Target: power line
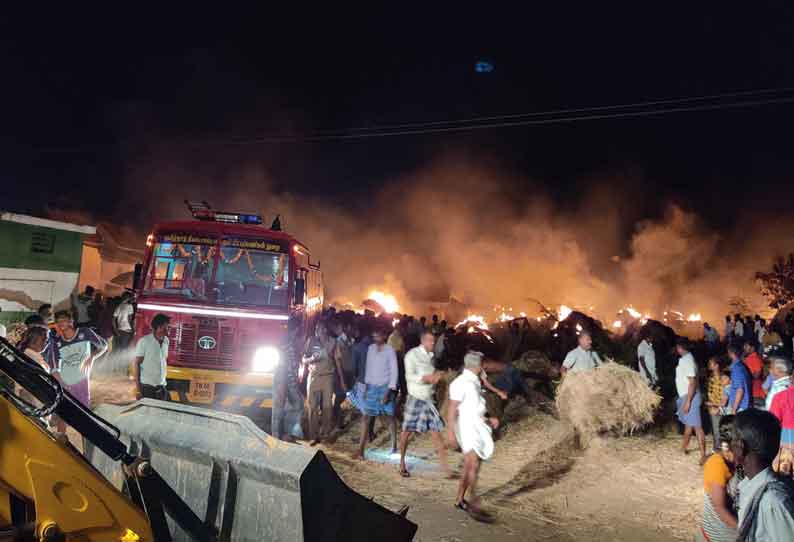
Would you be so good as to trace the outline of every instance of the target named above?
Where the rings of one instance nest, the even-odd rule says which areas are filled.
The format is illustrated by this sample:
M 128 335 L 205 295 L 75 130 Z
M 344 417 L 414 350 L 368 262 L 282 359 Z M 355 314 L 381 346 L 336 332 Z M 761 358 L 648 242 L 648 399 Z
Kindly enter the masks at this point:
M 642 110 L 611 113 L 600 113 L 561 117 L 557 118 L 532 119 L 452 126 L 385 131 L 329 135 L 325 136 L 307 136 L 296 138 L 287 138 L 271 137 L 223 141 L 216 144 L 237 145 L 275 143 L 292 143 L 360 139 L 380 137 L 390 137 L 406 135 L 420 135 L 438 133 L 450 133 L 486 129 L 527 126 L 547 125 L 574 122 L 655 116 L 664 114 L 728 109 L 790 103 L 794 103 L 794 96 L 770 99 L 717 104 L 709 104 L 663 109 Z
M 416 128 L 460 124 L 474 123 L 537 117 L 541 116 L 560 115 L 649 107 L 690 103 L 700 101 L 717 100 L 729 98 L 738 98 L 794 92 L 794 87 L 777 87 L 762 89 L 730 92 L 690 97 L 668 98 L 634 103 L 559 109 L 537 112 L 531 112 L 478 117 L 398 124 L 352 128 L 343 131 L 347 132 L 391 130 L 406 128 Z M 341 132 L 328 130 L 315 133 L 318 137 L 326 134 L 331 135 Z
M 717 99 L 742 98 L 794 91 L 794 87 L 736 92 L 694 97 L 674 98 L 628 104 L 620 104 L 580 108 L 570 108 L 537 112 L 418 123 L 409 123 L 336 131 L 317 132 L 306 136 L 275 135 L 258 137 L 184 141 L 173 142 L 181 146 L 234 146 L 268 144 L 308 143 L 443 133 L 452 133 L 478 130 L 528 126 L 538 126 L 577 122 L 617 119 L 637 118 L 679 113 L 733 109 L 781 104 L 794 103 L 794 95 L 752 100 L 743 100 L 691 105 L 686 104 Z M 114 143 L 86 144 L 68 147 L 37 149 L 41 153 L 73 153 L 90 152 L 99 148 L 123 146 L 122 142 Z

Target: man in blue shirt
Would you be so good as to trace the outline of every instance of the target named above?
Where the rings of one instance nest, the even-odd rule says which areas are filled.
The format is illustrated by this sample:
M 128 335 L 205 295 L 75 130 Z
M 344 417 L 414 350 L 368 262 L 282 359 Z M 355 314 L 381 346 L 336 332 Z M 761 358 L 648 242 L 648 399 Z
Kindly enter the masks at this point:
M 728 354 L 731 361 L 730 369 L 731 373 L 731 383 L 728 404 L 727 406 L 731 414 L 735 414 L 749 408 L 752 395 L 751 392 L 751 377 L 749 371 L 742 361 L 740 356 L 741 348 L 737 345 L 732 345 L 728 347 Z

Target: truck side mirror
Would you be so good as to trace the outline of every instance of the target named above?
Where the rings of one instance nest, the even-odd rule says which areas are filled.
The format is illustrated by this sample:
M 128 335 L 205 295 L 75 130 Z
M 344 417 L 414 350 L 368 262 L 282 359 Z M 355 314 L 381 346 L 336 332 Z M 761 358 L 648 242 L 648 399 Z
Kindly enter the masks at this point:
M 295 278 L 295 294 L 294 303 L 301 305 L 305 304 L 305 278 Z
M 133 276 L 132 286 L 134 291 L 139 291 L 141 287 L 140 281 L 141 282 L 143 267 L 143 263 L 136 263 L 134 267 Z

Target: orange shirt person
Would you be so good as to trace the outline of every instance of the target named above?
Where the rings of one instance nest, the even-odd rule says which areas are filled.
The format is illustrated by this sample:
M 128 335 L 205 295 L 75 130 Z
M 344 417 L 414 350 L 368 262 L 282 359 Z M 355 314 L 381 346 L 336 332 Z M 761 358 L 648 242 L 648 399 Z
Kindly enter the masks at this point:
M 745 357 L 744 362 L 751 374 L 752 378 L 752 396 L 754 402 L 762 401 L 765 397 L 766 393 L 762 386 L 763 382 L 763 362 L 751 343 L 745 343 L 744 348 Z

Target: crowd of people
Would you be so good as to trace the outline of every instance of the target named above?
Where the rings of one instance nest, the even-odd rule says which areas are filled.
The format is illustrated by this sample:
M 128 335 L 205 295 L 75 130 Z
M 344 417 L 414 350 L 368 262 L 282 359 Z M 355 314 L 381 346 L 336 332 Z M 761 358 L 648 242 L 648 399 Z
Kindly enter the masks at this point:
M 313 447 L 319 443 L 334 444 L 338 431 L 347 425 L 346 410 L 357 412 L 359 417 L 359 441 L 352 457 L 363 461 L 367 456 L 367 446 L 375 437 L 375 421 L 379 418 L 389 431 L 391 452 L 399 455 L 399 475 L 411 478 L 406 459 L 409 446 L 415 435 L 429 433 L 437 451 L 440 467 L 447 478 L 459 478 L 459 489 L 454 505 L 480 521 L 492 521 L 493 517 L 482 506 L 475 492 L 480 461 L 489 459 L 494 449 L 493 433 L 499 426 L 498 418 L 487 415 L 486 389 L 505 401 L 517 386 L 515 377 L 497 360 L 485 360 L 481 352 L 465 351 L 454 369 L 459 373 L 449 384 L 447 408 L 442 412 L 443 397 L 439 395 L 437 385 L 447 375 L 452 356 L 449 349 L 457 348 L 459 333 L 434 315 L 430 320 L 405 316 L 395 319 L 351 312 L 337 313 L 332 309 L 325 312 L 314 328 L 314 334 L 301 345 L 298 339 L 301 323 L 296 318 L 288 321 L 288 334 L 282 347 L 284 356 L 274 376 L 274 397 L 271 426 L 272 436 L 287 441 L 303 440 Z M 462 450 L 464 458 L 461 474 L 454 473 L 447 461 L 448 447 Z M 485 366 L 497 376 L 495 385 L 486 378 Z M 300 420 L 305 417 L 308 421 L 306 435 Z M 341 408 L 345 401 L 349 402 L 351 409 Z
M 702 522 L 695 539 L 715 542 L 730 541 L 794 540 L 794 486 L 792 465 L 794 458 L 794 389 L 791 379 L 794 367 L 779 331 L 759 317 L 743 317 L 738 314 L 726 317 L 725 333 L 721 338 L 709 324 L 704 324 L 705 361 L 706 370 L 702 372 L 694 354 L 694 344 L 680 337 L 675 345 L 678 358 L 675 374 L 677 398 L 677 418 L 684 427 L 682 451 L 687 454 L 692 433 L 696 435 L 700 454 L 700 462 L 704 467 L 704 500 Z M 711 453 L 707 452 L 705 429 L 708 425 L 712 440 Z
M 72 295 L 72 308 L 54 311 L 50 304 L 42 304 L 36 312 L 25 319 L 20 336 L 12 338 L 12 342 L 45 370 L 55 376 L 64 388 L 85 407 L 91 408 L 91 375 L 95 362 L 113 350 L 122 354 L 125 359 L 132 346 L 134 334 L 134 311 L 131 294 L 127 292 L 118 297 L 107 300 L 89 285 L 83 293 Z M 168 350 L 168 316 L 158 315 L 152 322 L 152 333 L 141 338 L 135 346 L 132 367 L 133 378 L 136 388 L 136 398 L 147 397 L 166 399 L 166 362 Z M 53 417 L 50 421 L 54 430 L 61 435 L 65 430 L 65 425 Z
M 794 383 L 791 379 L 794 367 L 777 328 L 770 329 L 762 318 L 735 316 L 726 318 L 726 333 L 722 338 L 708 323 L 704 324 L 703 342 L 697 345 L 684 337 L 678 337 L 675 344 L 676 361 L 674 379 L 676 417 L 683 429 L 681 450 L 688 455 L 692 435 L 696 437 L 700 454 L 699 461 L 703 467 L 704 495 L 702 522 L 696 532 L 696 539 L 712 542 L 781 541 L 794 540 Z M 599 355 L 593 350 L 591 333 L 586 328 L 579 333 L 577 346 L 566 355 L 561 368 L 563 375 L 596 370 L 601 363 Z M 637 370 L 648 385 L 659 389 L 658 352 L 649 333 L 641 330 L 637 347 Z M 712 437 L 711 451 L 707 453 L 707 427 Z M 696 352 L 704 356 L 696 360 Z
M 375 438 L 375 421 L 379 417 L 389 430 L 392 453 L 399 453 L 399 474 L 407 479 L 411 476 L 406 459 L 413 436 L 429 432 L 437 451 L 440 465 L 445 477 L 460 479 L 455 505 L 480 521 L 491 522 L 494 517 L 483 508 L 475 492 L 480 461 L 489 459 L 494 451 L 493 433 L 499 426 L 498 418 L 487 415 L 486 393 L 506 402 L 508 395 L 528 393 L 525 380 L 506 363 L 486 359 L 477 351 L 466 351 L 459 339 L 466 332 L 453 329 L 435 315 L 429 320 L 404 315 L 400 320 L 350 312 L 336 313 L 333 309 L 325 311 L 308 339 L 302 341 L 303 321 L 293 317 L 288 321 L 286 338 L 280 348 L 282 357 L 275 372 L 271 430 L 273 436 L 286 441 L 302 440 L 311 446 L 334 443 L 339 430 L 350 424 L 347 412 L 357 412 L 360 418 L 360 441 L 353 457 L 363 460 L 367 455 L 367 444 Z M 91 408 L 90 381 L 93 365 L 111 349 L 124 350 L 132 347 L 134 313 L 129 295 L 106 302 L 89 287 L 81 294 L 73 297 L 73 309 L 53 311 L 47 304 L 25 320 L 25 332 L 16 345 L 51 374 L 84 406 Z M 168 400 L 166 385 L 169 317 L 160 313 L 151 320 L 151 332 L 138 340 L 130 357 L 135 397 Z M 443 413 L 436 386 L 446 375 L 459 373 L 449 384 L 449 400 Z M 453 473 L 446 458 L 449 447 L 460 449 L 465 456 L 460 474 Z M 65 439 L 66 426 L 54 416 L 49 421 L 55 434 Z M 486 378 L 486 369 L 494 378 L 494 384 Z M 352 408 L 342 408 L 346 400 Z M 111 314 L 110 325 L 103 324 Z
M 366 459 L 368 445 L 374 438 L 377 417 L 389 432 L 391 452 L 399 455 L 399 475 L 410 479 L 408 449 L 415 435 L 428 433 L 437 451 L 440 468 L 446 477 L 460 479 L 454 505 L 478 520 L 488 522 L 494 519 L 483 507 L 476 492 L 480 464 L 492 456 L 500 423 L 498 406 L 516 394 L 531 397 L 525 375 L 510 363 L 524 351 L 526 338 L 518 322 L 509 323 L 501 360 L 489 359 L 472 347 L 465 328 L 454 329 L 438 318 L 380 316 L 327 309 L 313 327 L 313 335 L 303 340 L 304 321 L 290 317 L 274 379 L 271 433 L 280 440 L 332 445 L 357 412 L 359 420 L 359 440 L 353 458 Z M 723 336 L 706 322 L 702 342 L 694 343 L 683 337 L 676 339 L 674 384 L 676 416 L 683 429 L 681 449 L 687 454 L 693 435 L 697 442 L 704 480 L 703 520 L 696 536 L 702 540 L 794 540 L 794 369 L 781 330 L 768 326 L 762 318 L 728 316 Z M 55 373 L 66 389 L 87 407 L 91 404 L 89 380 L 93 363 L 108 351 L 110 342 L 122 350 L 131 347 L 134 325 L 129 295 L 106 303 L 89 288 L 74 300 L 74 311 L 55 311 L 46 305 L 27 320 L 27 331 L 19 346 L 46 370 Z M 169 318 L 161 313 L 152 320 L 151 332 L 136 343 L 132 371 L 137 396 L 167 400 L 166 375 Z M 566 354 L 560 369 L 562 376 L 596 370 L 602 363 L 589 329 L 583 329 L 576 337 L 578 344 Z M 650 334 L 640 332 L 636 348 L 638 372 L 650 387 L 660 388 L 664 359 Z M 462 450 L 464 463 L 456 474 L 446 461 L 449 448 Z

